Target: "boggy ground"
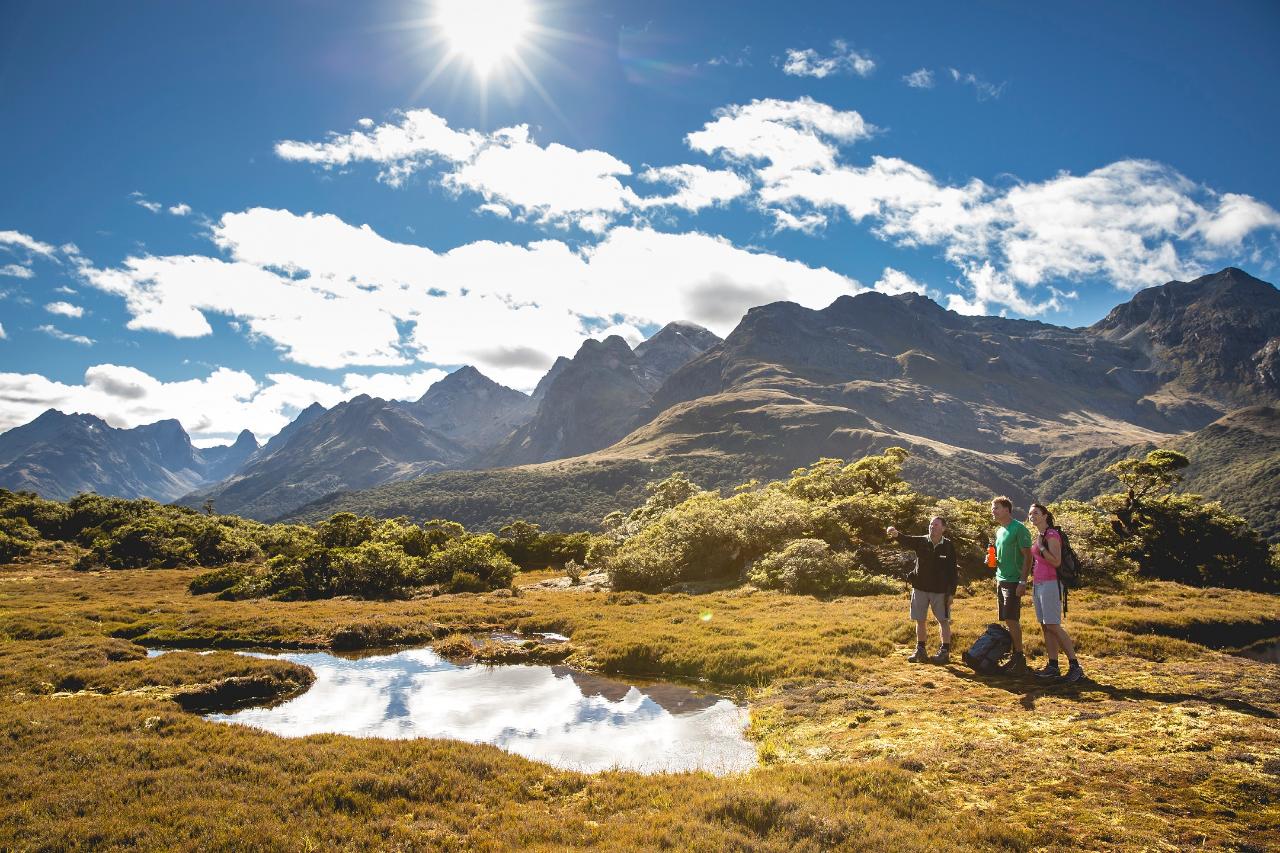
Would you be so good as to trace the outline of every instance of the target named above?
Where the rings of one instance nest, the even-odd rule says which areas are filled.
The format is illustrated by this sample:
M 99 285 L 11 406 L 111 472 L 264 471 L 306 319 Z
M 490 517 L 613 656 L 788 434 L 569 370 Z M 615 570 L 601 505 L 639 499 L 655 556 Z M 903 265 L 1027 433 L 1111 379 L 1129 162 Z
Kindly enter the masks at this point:
M 512 848 L 725 849 L 1276 849 L 1280 835 L 1280 683 L 1276 667 L 1216 652 L 1197 642 L 1236 646 L 1280 634 L 1280 603 L 1275 596 L 1157 584 L 1073 595 L 1068 622 L 1078 639 L 1089 678 L 1070 688 L 975 677 L 962 667 L 915 666 L 905 662 L 914 638 L 903 595 L 827 601 L 743 589 L 669 596 L 546 588 L 406 601 L 225 602 L 186 593 L 193 570 L 75 573 L 72 550 L 63 547 L 0 569 L 0 849 L 494 849 Z M 182 709 L 224 707 L 296 693 L 311 682 L 306 668 L 223 653 L 143 657 L 143 644 L 198 648 L 366 646 L 423 642 L 489 627 L 557 631 L 572 636 L 572 664 L 625 674 L 708 679 L 746 692 L 763 766 L 739 777 L 564 772 L 484 746 L 445 741 L 383 741 L 324 735 L 292 740 L 204 720 Z M 981 594 L 956 601 L 957 646 L 965 646 L 991 620 L 991 602 Z M 522 585 L 548 576 L 522 575 Z

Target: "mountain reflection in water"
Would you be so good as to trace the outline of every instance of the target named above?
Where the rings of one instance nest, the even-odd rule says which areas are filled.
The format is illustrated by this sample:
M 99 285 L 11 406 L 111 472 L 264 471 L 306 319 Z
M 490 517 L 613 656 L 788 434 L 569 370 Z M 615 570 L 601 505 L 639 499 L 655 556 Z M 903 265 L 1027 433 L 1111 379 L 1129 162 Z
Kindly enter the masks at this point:
M 756 764 L 755 748 L 743 737 L 749 713 L 728 699 L 672 684 L 635 685 L 560 666 L 458 666 L 443 659 L 427 648 L 354 658 L 322 653 L 285 653 L 277 656 L 312 668 L 317 681 L 305 694 L 275 706 L 207 716 L 211 720 L 246 724 L 285 736 L 331 733 L 384 738 L 448 738 L 491 745 L 559 767 L 592 772 L 616 767 L 644 772 L 704 770 L 719 774 L 745 770 Z

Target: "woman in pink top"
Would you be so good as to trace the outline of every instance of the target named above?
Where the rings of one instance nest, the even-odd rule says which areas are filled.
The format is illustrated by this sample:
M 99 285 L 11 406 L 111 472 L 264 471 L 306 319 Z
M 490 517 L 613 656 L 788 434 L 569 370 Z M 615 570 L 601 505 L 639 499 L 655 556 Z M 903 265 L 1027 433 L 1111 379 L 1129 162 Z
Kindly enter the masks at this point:
M 1076 658 L 1074 644 L 1062 625 L 1061 587 L 1056 573 L 1062 559 L 1062 535 L 1054 525 L 1052 513 L 1042 504 L 1032 503 L 1027 519 L 1038 533 L 1032 543 L 1033 571 L 1033 601 L 1037 618 L 1041 625 L 1048 657 L 1047 665 L 1035 674 L 1040 678 L 1057 679 L 1061 677 L 1058 661 L 1058 650 L 1064 651 L 1068 659 L 1068 669 L 1064 679 L 1069 682 L 1078 681 L 1084 673 Z

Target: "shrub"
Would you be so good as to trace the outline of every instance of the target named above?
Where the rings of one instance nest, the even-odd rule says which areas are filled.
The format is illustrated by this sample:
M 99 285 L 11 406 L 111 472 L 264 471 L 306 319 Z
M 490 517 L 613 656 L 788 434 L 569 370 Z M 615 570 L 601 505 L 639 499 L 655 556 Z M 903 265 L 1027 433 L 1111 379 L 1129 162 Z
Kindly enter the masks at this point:
M 822 532 L 838 532 L 838 526 L 823 507 L 813 505 L 778 488 L 768 488 L 722 498 L 715 492 L 701 492 L 659 516 L 656 520 L 622 543 L 605 565 L 615 589 L 657 590 L 680 581 L 700 580 L 737 575 L 753 560 L 795 538 Z
M 328 519 L 315 525 L 316 533 L 319 544 L 328 548 L 346 548 L 355 547 L 372 539 L 374 528 L 374 520 L 366 516 L 359 516 L 349 512 L 342 512 L 334 515 Z
M 491 534 L 467 535 L 451 540 L 443 547 L 433 552 L 422 561 L 422 580 L 443 584 L 454 591 L 461 591 L 460 586 L 470 587 L 466 591 L 477 591 L 485 589 L 510 588 L 517 568 L 502 549 L 496 537 Z
M 253 568 L 245 566 L 230 566 L 216 569 L 202 573 L 193 578 L 189 585 L 189 591 L 193 594 L 203 594 L 221 592 L 234 586 L 253 573 Z
M 125 523 L 108 533 L 100 534 L 94 541 L 90 552 L 78 562 L 77 568 L 90 568 L 98 566 L 114 569 L 141 568 L 170 568 L 196 564 L 196 554 L 190 542 L 183 538 L 174 537 L 166 524 L 154 518 Z
M 338 552 L 334 561 L 334 591 L 338 594 L 348 594 L 366 597 L 384 597 L 392 594 L 413 582 L 418 574 L 418 558 L 407 556 L 399 547 L 385 543 L 363 542 L 359 546 Z
M 902 585 L 887 578 L 867 574 L 853 553 L 835 551 L 825 542 L 819 539 L 796 539 L 780 550 L 772 552 L 758 561 L 749 572 L 749 581 L 763 588 L 778 589 L 789 593 L 821 595 L 843 594 L 856 595 L 888 594 L 900 591 Z
M 0 518 L 0 563 L 7 563 L 19 557 L 30 553 L 34 546 L 40 539 L 40 533 L 25 518 L 17 517 Z

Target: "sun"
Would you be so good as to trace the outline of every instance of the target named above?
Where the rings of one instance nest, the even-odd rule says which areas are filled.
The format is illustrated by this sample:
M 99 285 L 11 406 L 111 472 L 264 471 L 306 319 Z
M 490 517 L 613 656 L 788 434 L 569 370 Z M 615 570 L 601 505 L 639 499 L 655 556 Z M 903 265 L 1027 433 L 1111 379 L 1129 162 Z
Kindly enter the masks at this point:
M 505 60 L 514 59 L 531 28 L 532 18 L 529 0 L 437 0 L 434 21 L 451 53 L 469 62 L 480 76 L 485 76 L 497 65 Z

